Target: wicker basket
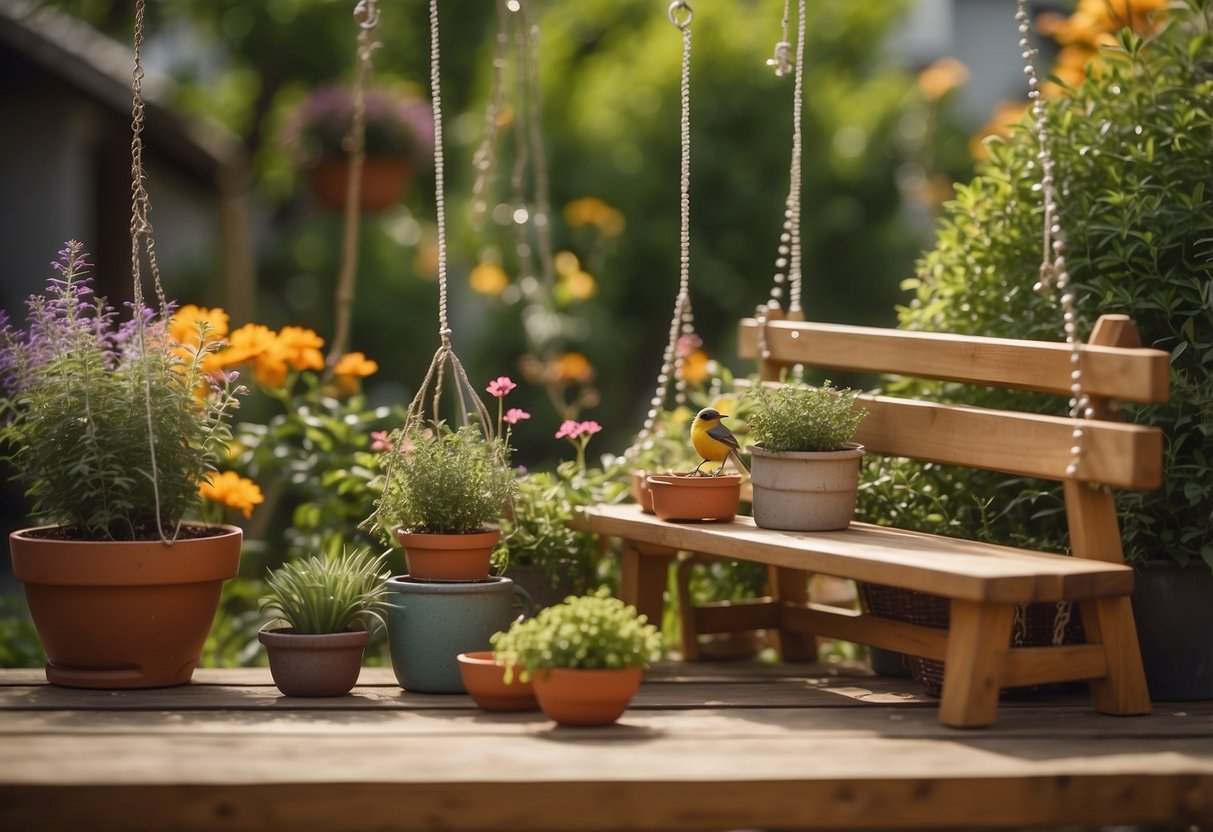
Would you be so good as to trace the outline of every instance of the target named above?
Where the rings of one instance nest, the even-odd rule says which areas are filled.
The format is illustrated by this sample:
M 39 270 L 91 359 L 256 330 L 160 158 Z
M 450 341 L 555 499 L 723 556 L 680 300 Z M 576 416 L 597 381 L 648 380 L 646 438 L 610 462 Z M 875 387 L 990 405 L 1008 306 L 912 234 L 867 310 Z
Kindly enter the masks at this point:
M 949 621 L 949 601 L 940 596 L 878 584 L 859 584 L 859 594 L 865 611 L 877 616 L 924 626 L 946 629 Z M 1012 635 L 1012 646 L 1047 646 L 1054 643 L 1054 631 L 1058 609 L 1056 604 L 1048 603 L 1025 604 L 1018 610 Z M 943 692 L 944 662 L 907 655 L 911 675 L 921 684 L 928 695 L 938 697 Z M 1055 684 L 1003 688 L 999 698 L 1012 699 L 1043 695 L 1055 695 L 1071 688 L 1077 683 L 1059 683 Z M 1082 643 L 1085 639 L 1077 606 L 1071 606 L 1069 618 L 1064 628 L 1061 644 Z

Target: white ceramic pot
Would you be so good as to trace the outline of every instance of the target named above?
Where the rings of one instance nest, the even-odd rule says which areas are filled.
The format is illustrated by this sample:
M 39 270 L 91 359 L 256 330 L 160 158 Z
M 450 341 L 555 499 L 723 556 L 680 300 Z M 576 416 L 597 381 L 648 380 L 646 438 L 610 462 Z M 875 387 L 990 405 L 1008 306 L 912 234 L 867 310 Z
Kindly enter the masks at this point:
M 863 445 L 848 443 L 842 450 L 827 452 L 770 452 L 759 444 L 751 445 L 751 482 L 753 490 L 753 517 L 758 526 L 771 529 L 799 531 L 822 531 L 844 529 L 849 525 L 855 510 L 859 465 L 864 452 Z

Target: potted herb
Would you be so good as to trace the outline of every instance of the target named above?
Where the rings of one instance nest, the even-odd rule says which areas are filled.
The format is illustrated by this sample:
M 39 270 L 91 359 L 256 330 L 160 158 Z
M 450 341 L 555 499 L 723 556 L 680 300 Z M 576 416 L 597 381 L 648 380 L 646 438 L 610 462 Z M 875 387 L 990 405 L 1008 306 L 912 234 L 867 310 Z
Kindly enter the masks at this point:
M 590 595 L 569 597 L 565 602 L 542 610 L 534 618 L 518 621 L 491 639 L 496 662 L 517 671 L 522 681 L 531 681 L 541 710 L 561 725 L 607 725 L 615 722 L 623 713 L 639 687 L 644 670 L 660 651 L 660 637 L 656 628 L 632 607 L 611 596 L 605 587 Z
M 431 164 L 434 147 L 434 126 L 430 104 L 406 87 L 368 89 L 365 98 L 365 156 L 362 173 L 361 206 L 366 211 L 381 211 L 398 203 L 415 173 L 425 170 Z M 350 148 L 347 143 L 354 117 L 354 90 L 348 86 L 334 85 L 317 88 L 290 114 L 285 132 L 285 141 L 308 172 L 313 192 L 320 205 L 339 211 L 345 204 Z
M 753 442 L 749 447 L 751 454 L 754 520 L 759 527 L 785 530 L 820 531 L 846 528 L 854 514 L 860 460 L 864 452 L 863 446 L 850 441 L 868 411 L 855 408 L 856 390 L 834 390 L 828 381 L 821 388 L 791 381 L 771 390 L 758 383 L 747 394 L 749 426 Z
M 501 536 L 499 521 L 513 503 L 517 488 L 515 477 L 508 464 L 508 447 L 499 439 L 488 439 L 477 427 L 465 426 L 453 431 L 442 422 L 425 429 L 418 424 L 392 433 L 389 450 L 380 455 L 386 481 L 372 520 L 385 536 L 392 535 L 405 547 L 410 578 L 434 580 L 483 580 L 489 578 L 491 554 Z
M 286 626 L 262 628 L 257 637 L 266 646 L 272 677 L 283 694 L 290 696 L 337 696 L 347 694 L 356 683 L 372 626 L 384 623 L 381 610 L 385 603 L 386 554 L 376 556 L 363 548 L 334 557 L 312 556 L 299 561 L 290 561 L 268 575 L 260 609 L 274 613 Z
M 0 438 L 34 502 L 34 512 L 51 525 L 14 532 L 9 538 L 15 578 L 24 582 L 30 609 L 47 655 L 47 678 L 52 683 L 77 687 L 130 689 L 188 683 L 213 619 L 223 581 L 237 573 L 242 533 L 238 527 L 191 524 L 185 519 L 200 506 L 200 492 L 228 441 L 227 413 L 236 403 L 232 376 L 205 370 L 206 359 L 222 345 L 210 338 L 205 320 L 179 342 L 169 336 L 163 316 L 139 309 L 133 319 L 119 322 L 115 311 L 93 293 L 83 246 L 72 240 L 61 253 L 45 294 L 30 297 L 24 332 L 0 320 L 0 371 L 4 386 Z

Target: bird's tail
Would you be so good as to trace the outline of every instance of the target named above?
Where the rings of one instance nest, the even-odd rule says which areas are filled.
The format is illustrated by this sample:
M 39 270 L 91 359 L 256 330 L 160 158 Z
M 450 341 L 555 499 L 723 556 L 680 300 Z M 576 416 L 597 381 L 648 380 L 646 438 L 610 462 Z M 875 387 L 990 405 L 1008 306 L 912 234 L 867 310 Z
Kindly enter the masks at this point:
M 737 451 L 730 448 L 728 458 L 732 461 L 739 471 L 747 475 L 750 473 L 750 468 L 742 459 Z

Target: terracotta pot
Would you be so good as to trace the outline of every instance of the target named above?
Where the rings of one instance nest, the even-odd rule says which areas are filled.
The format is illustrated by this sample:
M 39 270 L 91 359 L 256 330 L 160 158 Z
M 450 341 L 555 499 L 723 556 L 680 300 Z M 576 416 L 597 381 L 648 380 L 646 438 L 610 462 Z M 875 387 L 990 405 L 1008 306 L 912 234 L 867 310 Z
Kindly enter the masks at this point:
M 380 156 L 367 156 L 364 160 L 359 204 L 363 212 L 381 212 L 398 203 L 405 194 L 413 172 L 412 164 L 404 157 Z M 339 211 L 344 209 L 348 185 L 350 163 L 348 158 L 341 156 L 325 156 L 308 172 L 313 194 L 320 205 L 330 210 Z
M 718 476 L 667 475 L 650 475 L 647 479 L 655 513 L 660 519 L 670 521 L 730 521 L 737 513 L 740 501 L 740 487 L 742 478 L 740 474 L 723 474 Z
M 394 534 L 405 549 L 409 576 L 415 580 L 469 581 L 487 579 L 490 575 L 492 553 L 501 535 L 499 530 L 465 534 L 425 534 L 409 533 L 399 529 Z
M 491 651 L 474 651 L 462 653 L 457 656 L 461 678 L 468 693 L 480 708 L 489 711 L 517 712 L 535 710 L 539 708 L 531 682 L 520 682 L 516 670 L 509 683 L 505 681 L 505 666 L 496 662 Z
M 643 513 L 650 514 L 655 514 L 652 499 L 652 495 L 647 482 L 648 473 L 642 470 L 638 470 L 631 473 L 630 490 L 631 496 L 640 507 Z
M 276 685 L 284 695 L 300 697 L 320 697 L 341 696 L 350 692 L 356 683 L 360 673 L 365 647 L 369 641 L 369 631 L 360 630 L 329 634 L 297 634 L 290 628 L 259 631 L 258 639 L 266 648 L 272 676 Z
M 38 532 L 51 527 L 20 530 L 9 536 L 14 576 L 24 583 L 30 611 L 47 657 L 46 674 L 50 683 L 72 687 L 110 689 L 164 687 L 189 683 L 216 611 L 223 580 L 237 575 L 243 531 L 233 526 L 221 526 L 212 537 L 179 540 L 170 545 L 157 541 L 79 541 L 39 538 Z
M 535 695 L 544 714 L 561 725 L 574 726 L 596 726 L 613 724 L 622 716 L 639 687 L 643 676 L 643 667 L 597 670 L 554 668 L 539 670 L 533 680 Z
M 830 452 L 771 452 L 757 444 L 751 445 L 751 482 L 753 490 L 753 518 L 758 527 L 778 530 L 821 531 L 844 529 L 849 525 L 855 511 L 859 466 L 864 450 L 862 445 L 849 443 L 844 449 Z

